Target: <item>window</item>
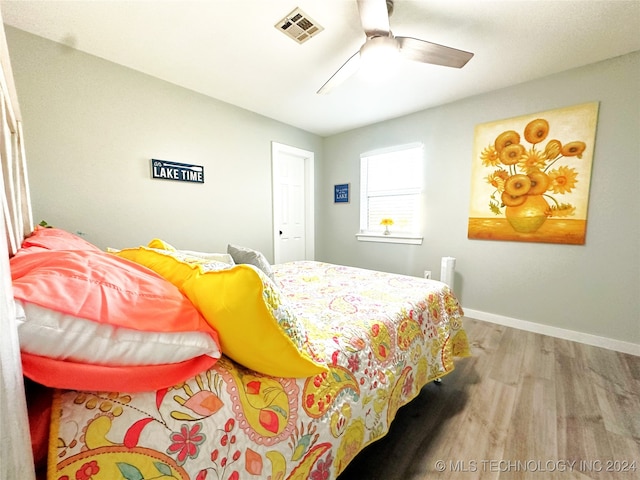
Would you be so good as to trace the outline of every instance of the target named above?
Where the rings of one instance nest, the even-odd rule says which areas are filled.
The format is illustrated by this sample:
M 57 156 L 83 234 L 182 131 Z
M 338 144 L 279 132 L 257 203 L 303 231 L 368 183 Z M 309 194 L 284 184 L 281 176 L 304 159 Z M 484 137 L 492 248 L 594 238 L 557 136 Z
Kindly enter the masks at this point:
M 412 144 L 361 154 L 361 176 L 360 229 L 359 240 L 378 241 L 385 241 L 397 243 L 421 243 L 420 231 L 421 225 L 420 221 L 422 182 L 423 148 L 421 144 Z M 394 223 L 389 227 L 391 234 L 385 236 L 385 226 L 381 224 L 382 220 L 389 218 Z

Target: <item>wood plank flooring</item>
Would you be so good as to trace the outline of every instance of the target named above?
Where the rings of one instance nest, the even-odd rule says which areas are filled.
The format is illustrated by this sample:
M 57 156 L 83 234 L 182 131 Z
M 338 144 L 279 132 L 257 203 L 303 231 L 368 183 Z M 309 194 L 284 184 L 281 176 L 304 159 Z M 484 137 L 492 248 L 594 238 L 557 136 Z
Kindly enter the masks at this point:
M 640 479 L 640 357 L 630 355 L 471 319 L 465 319 L 465 325 L 472 347 L 472 357 L 457 360 L 456 370 L 444 378 L 440 385 L 428 384 L 414 401 L 400 410 L 388 435 L 368 447 L 352 461 L 338 480 L 473 480 L 477 479 L 508 480 L 586 479 L 627 480 Z

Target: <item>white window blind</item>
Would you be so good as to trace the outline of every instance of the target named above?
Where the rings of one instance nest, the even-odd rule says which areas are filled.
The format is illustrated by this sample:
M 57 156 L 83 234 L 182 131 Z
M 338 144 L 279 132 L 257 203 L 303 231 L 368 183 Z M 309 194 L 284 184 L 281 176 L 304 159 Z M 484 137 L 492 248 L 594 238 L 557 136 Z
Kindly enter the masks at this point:
M 386 229 L 380 222 L 385 218 L 391 218 L 394 224 L 389 227 L 392 233 L 398 233 L 419 234 L 421 226 L 420 217 L 422 185 L 423 148 L 421 144 L 412 144 L 361 154 L 361 178 L 360 233 L 381 233 Z

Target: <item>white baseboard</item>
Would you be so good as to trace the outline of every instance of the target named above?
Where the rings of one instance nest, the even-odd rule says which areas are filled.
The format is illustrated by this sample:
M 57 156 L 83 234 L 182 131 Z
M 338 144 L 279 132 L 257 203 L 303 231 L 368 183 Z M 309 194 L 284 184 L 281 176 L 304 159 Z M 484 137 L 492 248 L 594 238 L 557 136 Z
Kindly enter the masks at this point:
M 467 317 L 531 332 L 577 342 L 633 355 L 640 356 L 640 344 L 633 343 L 561 328 L 513 318 L 462 307 Z

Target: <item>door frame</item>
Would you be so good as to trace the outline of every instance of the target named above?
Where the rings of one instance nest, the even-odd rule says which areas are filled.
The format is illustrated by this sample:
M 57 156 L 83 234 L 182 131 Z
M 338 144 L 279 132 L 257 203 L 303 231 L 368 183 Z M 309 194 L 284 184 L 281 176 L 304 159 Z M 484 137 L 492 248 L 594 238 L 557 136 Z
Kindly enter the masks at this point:
M 314 180 L 315 156 L 314 152 L 272 141 L 271 146 L 272 166 L 271 164 L 272 187 L 272 201 L 273 255 L 274 263 L 279 263 L 279 253 L 276 246 L 279 238 L 279 226 L 275 224 L 276 220 L 275 212 L 277 207 L 275 204 L 275 184 L 276 180 L 274 172 L 275 163 L 280 154 L 284 154 L 296 156 L 304 159 L 304 197 L 305 201 L 304 210 L 305 232 L 305 260 L 315 260 L 315 200 L 314 195 L 315 189 Z

